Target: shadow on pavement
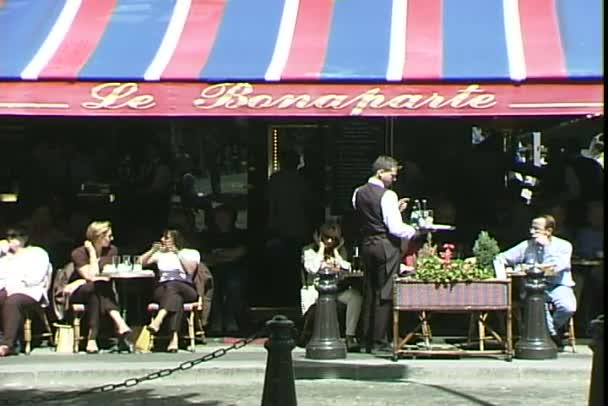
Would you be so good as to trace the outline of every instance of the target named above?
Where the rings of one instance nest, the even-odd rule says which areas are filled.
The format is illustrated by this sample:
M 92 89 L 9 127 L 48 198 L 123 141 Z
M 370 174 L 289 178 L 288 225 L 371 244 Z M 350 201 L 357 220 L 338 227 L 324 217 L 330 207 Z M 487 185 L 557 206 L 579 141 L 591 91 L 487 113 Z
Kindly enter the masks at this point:
M 431 387 L 459 397 L 465 399 L 475 405 L 488 406 L 495 406 L 494 404 L 483 400 L 469 394 L 440 385 L 436 384 L 429 384 L 420 382 L 410 381 L 408 380 L 409 383 L 422 386 Z
M 396 381 L 408 378 L 409 368 L 406 364 L 390 363 L 376 364 L 354 363 L 309 360 L 307 359 L 297 359 L 293 361 L 295 380 L 316 379 L 341 379 L 360 380 L 385 382 L 392 381 Z
M 17 405 L 65 405 L 70 406 L 89 405 L 103 405 L 108 406 L 116 404 L 131 406 L 132 405 L 150 405 L 154 406 L 167 405 L 172 405 L 176 406 L 185 405 L 218 406 L 232 406 L 235 404 L 217 400 L 200 400 L 201 393 L 192 392 L 176 395 L 160 395 L 151 389 L 127 390 L 121 389 L 114 392 L 94 393 L 82 394 L 78 396 L 72 396 L 75 391 L 71 390 L 60 391 L 52 390 L 45 391 L 41 390 L 21 389 L 17 390 L 4 390 L 0 395 L 0 406 Z

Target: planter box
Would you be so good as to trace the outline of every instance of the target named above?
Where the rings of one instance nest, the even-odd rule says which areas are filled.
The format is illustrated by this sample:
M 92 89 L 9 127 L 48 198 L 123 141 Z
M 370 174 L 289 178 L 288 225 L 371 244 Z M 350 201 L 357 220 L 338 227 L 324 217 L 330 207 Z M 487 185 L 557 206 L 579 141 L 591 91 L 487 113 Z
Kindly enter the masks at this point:
M 474 311 L 511 309 L 511 280 L 491 279 L 468 282 L 459 282 L 444 284 L 415 280 L 408 278 L 395 278 L 394 285 L 394 299 L 393 306 L 394 310 L 415 311 Z

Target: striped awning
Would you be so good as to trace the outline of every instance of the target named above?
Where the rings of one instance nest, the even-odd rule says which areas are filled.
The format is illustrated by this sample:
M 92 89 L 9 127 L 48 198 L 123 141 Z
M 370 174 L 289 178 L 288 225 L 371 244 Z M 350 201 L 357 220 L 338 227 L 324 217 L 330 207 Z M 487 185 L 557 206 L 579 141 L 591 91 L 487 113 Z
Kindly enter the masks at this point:
M 187 81 L 316 82 L 499 81 L 597 80 L 603 78 L 603 0 L 0 0 L 0 80 L 72 80 Z

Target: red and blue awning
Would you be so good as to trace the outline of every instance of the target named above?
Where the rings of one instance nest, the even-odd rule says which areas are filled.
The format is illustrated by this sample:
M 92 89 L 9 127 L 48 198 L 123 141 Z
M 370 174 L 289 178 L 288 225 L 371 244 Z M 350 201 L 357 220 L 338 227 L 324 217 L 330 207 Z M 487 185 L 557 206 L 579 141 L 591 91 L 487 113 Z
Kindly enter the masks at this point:
M 330 83 L 343 82 L 387 82 L 498 81 L 503 82 L 603 80 L 603 0 L 197 0 L 0 0 L 0 80 L 173 81 L 217 82 L 221 81 Z

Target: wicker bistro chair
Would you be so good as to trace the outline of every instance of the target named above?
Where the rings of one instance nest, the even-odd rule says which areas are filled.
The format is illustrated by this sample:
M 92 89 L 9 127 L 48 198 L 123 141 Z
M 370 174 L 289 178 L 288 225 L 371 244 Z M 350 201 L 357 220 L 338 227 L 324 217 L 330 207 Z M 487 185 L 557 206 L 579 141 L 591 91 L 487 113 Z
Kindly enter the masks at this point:
M 62 291 L 67 284 L 74 270 L 74 266 L 71 261 L 62 268 L 58 269 L 54 278 L 53 293 L 51 297 L 53 307 L 57 320 L 66 322 L 71 319 L 71 325 L 73 340 L 73 352 L 78 353 L 82 342 L 87 338 L 81 334 L 81 322 L 86 313 L 87 308 L 85 304 L 70 303 L 69 296 Z
M 53 333 L 46 312 L 49 306 L 48 304 L 41 304 L 33 308 L 26 310 L 24 319 L 23 332 L 24 350 L 25 354 L 31 354 L 31 347 L 32 339 L 34 335 L 32 331 L 32 321 L 35 316 L 42 321 L 44 329 L 38 336 L 48 339 L 51 345 L 54 345 Z M 44 283 L 45 290 L 48 292 L 50 288 L 50 283 L 52 279 L 53 270 L 52 265 L 49 265 Z
M 65 321 L 71 318 L 71 326 L 73 341 L 73 352 L 78 353 L 81 341 L 85 338 L 81 336 L 80 328 L 81 320 L 86 310 L 86 306 L 82 304 L 71 304 L 69 300 L 69 296 L 64 293 L 64 288 L 67 285 L 74 270 L 74 264 L 70 262 L 63 267 L 57 270 L 55 274 L 51 298 L 53 310 L 58 321 Z
M 576 353 L 576 344 L 575 327 L 574 314 L 568 320 L 563 330 L 563 336 L 559 337 L 566 340 L 567 344 L 570 348 L 572 353 Z M 552 302 L 548 302 L 548 307 L 552 314 L 555 310 L 555 306 Z
M 198 295 L 197 301 L 190 303 L 184 303 L 183 308 L 184 313 L 187 324 L 187 335 L 179 337 L 187 340 L 189 344 L 188 348 L 191 352 L 195 352 L 196 340 L 206 345 L 206 336 L 205 329 L 208 323 L 213 294 L 213 278 L 207 266 L 201 262 L 193 277 L 193 283 Z M 163 337 L 159 331 L 159 334 L 150 333 L 149 348 L 150 352 L 154 349 L 155 341 L 160 338 L 169 339 L 171 337 Z M 151 315 L 151 319 L 159 310 L 159 303 L 152 302 L 148 304 L 147 310 Z

